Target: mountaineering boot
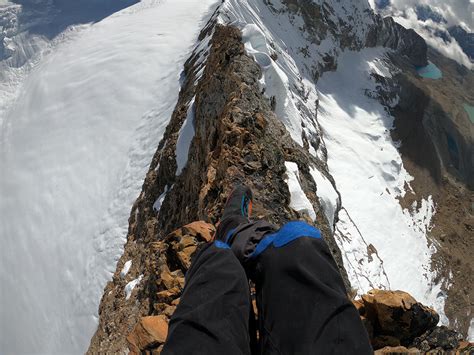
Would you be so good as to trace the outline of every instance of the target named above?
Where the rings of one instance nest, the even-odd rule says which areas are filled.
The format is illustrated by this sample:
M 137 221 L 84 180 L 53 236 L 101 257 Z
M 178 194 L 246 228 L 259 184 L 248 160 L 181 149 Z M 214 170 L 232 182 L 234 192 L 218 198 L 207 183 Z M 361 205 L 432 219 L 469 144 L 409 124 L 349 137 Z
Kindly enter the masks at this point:
M 221 219 L 222 220 L 232 216 L 241 216 L 246 218 L 250 218 L 252 207 L 253 194 L 250 188 L 244 185 L 237 185 L 232 191 L 227 199 Z
M 228 196 L 216 233 L 215 239 L 228 244 L 230 241 L 231 232 L 240 224 L 248 223 L 252 208 L 252 204 L 253 194 L 250 188 L 244 185 L 237 185 Z
M 215 239 L 218 246 L 231 249 L 247 271 L 248 269 L 248 262 L 255 249 L 259 242 L 269 234 L 275 231 L 276 227 L 264 221 L 250 221 L 250 217 L 252 208 L 253 196 L 251 189 L 244 185 L 238 185 L 233 190 L 229 196 L 225 205 L 222 217 L 217 228 Z

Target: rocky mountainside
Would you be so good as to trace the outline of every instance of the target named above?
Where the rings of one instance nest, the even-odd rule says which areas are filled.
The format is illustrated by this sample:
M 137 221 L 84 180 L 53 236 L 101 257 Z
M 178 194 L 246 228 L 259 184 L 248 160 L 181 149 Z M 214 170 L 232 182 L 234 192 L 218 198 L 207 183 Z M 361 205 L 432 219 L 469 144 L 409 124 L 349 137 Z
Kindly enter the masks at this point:
M 191 256 L 200 243 L 209 240 L 229 191 L 236 182 L 246 182 L 255 192 L 254 217 L 281 224 L 289 220 L 304 219 L 320 227 L 344 277 L 348 293 L 361 296 L 372 288 L 407 290 L 423 303 L 436 308 L 443 322 L 466 335 L 472 316 L 472 265 L 469 257 L 472 247 L 468 242 L 472 231 L 472 162 L 469 158 L 472 137 L 457 126 L 465 125 L 467 117 L 442 102 L 442 89 L 425 84 L 416 74 L 416 67 L 427 65 L 427 45 L 415 32 L 374 14 L 366 1 L 343 1 L 337 2 L 284 0 L 278 1 L 224 0 L 202 32 L 195 48 L 185 65 L 179 99 L 147 173 L 141 193 L 132 208 L 126 245 L 112 280 L 106 286 L 99 310 L 99 326 L 90 344 L 89 353 L 123 353 L 136 350 L 138 339 L 130 334 L 142 317 L 161 316 L 148 322 L 166 322 L 177 304 Z M 452 73 L 452 91 L 456 85 L 472 88 L 472 73 L 457 67 L 458 74 Z M 456 142 L 456 154 L 452 149 L 449 137 Z M 374 121 L 361 121 L 360 113 Z M 377 214 L 386 207 L 391 209 L 384 215 Z M 445 68 L 453 68 L 454 64 L 448 61 Z M 189 224 L 199 220 L 210 223 Z

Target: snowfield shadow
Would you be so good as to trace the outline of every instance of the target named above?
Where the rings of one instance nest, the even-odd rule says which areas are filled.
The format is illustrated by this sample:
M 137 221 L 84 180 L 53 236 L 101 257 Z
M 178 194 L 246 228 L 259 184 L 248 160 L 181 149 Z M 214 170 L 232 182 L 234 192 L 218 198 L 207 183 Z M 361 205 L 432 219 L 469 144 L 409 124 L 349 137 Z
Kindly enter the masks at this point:
M 91 0 L 42 0 L 38 1 L 28 0 L 12 0 L 11 2 L 22 6 L 22 10 L 18 17 L 19 26 L 28 28 L 29 32 L 35 34 L 42 35 L 50 39 L 54 38 L 69 26 L 94 22 L 98 22 L 116 12 L 140 2 L 140 0 L 103 0 L 99 1 Z
M 98 22 L 115 13 L 140 2 L 140 0 L 103 0 L 99 1 L 89 0 L 6 0 L 6 2 L 0 2 L 0 45 L 0 68 L 4 69 L 0 73 L 0 81 L 5 80 L 5 73 L 10 68 L 19 68 L 23 66 L 54 39 L 70 26 L 79 25 Z

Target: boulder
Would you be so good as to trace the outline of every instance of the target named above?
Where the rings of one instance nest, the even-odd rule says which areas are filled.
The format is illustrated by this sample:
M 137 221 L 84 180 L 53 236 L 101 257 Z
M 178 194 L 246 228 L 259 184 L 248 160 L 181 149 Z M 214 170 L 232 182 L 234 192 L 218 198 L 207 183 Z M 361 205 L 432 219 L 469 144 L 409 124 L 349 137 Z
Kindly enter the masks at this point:
M 429 330 L 434 328 L 439 320 L 438 314 L 432 309 L 423 305 L 415 300 L 412 296 L 405 292 L 401 291 L 372 290 L 361 297 L 365 307 L 365 312 L 364 316 L 373 324 L 375 335 L 383 335 L 392 336 L 398 338 L 402 344 L 407 343 Z
M 127 341 L 130 352 L 131 355 L 138 355 L 143 351 L 158 347 L 165 342 L 168 332 L 168 324 L 165 316 L 149 316 L 147 317 L 142 317 L 128 336 Z

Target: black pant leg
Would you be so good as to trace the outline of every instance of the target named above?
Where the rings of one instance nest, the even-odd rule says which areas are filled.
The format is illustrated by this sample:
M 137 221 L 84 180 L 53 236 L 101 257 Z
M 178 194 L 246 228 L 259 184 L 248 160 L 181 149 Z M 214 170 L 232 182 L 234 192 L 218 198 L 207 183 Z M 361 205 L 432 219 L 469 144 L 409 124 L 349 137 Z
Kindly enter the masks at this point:
M 323 239 L 317 236 L 318 230 L 308 225 L 301 227 L 301 222 L 292 222 L 297 228 L 288 228 L 289 224 L 274 234 L 267 236 L 265 244 L 258 245 L 254 256 L 257 260 L 256 277 L 261 352 L 267 354 L 368 354 L 373 353 L 365 328 L 361 322 L 357 311 L 347 297 L 342 278 L 327 246 Z M 315 231 L 312 237 L 304 236 L 312 233 L 307 233 L 308 227 Z
M 194 259 L 190 268 L 186 275 L 186 282 L 180 302 L 169 323 L 169 333 L 162 354 L 250 354 L 249 318 L 250 310 L 250 295 L 248 281 L 243 268 L 231 250 L 225 244 L 217 242 L 205 246 Z

